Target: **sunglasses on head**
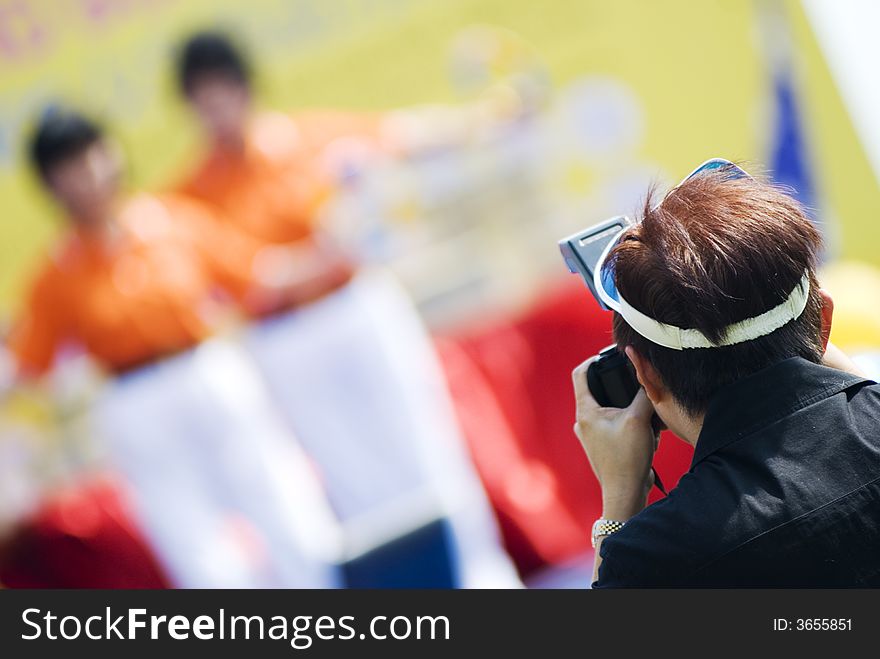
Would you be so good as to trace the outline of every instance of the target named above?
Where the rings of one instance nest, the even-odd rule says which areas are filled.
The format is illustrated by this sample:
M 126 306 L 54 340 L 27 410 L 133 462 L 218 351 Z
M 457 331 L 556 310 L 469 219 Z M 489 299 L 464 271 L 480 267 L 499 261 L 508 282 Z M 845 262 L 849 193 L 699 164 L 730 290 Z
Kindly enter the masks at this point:
M 608 255 L 620 242 L 627 230 L 634 226 L 635 222 L 625 215 L 619 215 L 559 241 L 559 248 L 570 271 L 583 277 L 597 301 L 606 309 L 620 312 L 620 295 L 614 282 L 614 269 L 607 266 Z M 741 168 L 725 158 L 713 158 L 706 161 L 685 177 L 681 181 L 672 191 L 694 178 L 711 172 L 722 173 L 731 180 L 751 177 Z
M 801 314 L 806 305 L 809 289 L 809 273 L 806 272 L 785 301 L 761 315 L 738 322 L 726 328 L 725 338 L 720 342 L 711 341 L 697 330 L 681 328 L 657 321 L 631 306 L 620 294 L 616 286 L 613 264 L 608 261 L 609 256 L 635 222 L 625 216 L 617 216 L 559 241 L 560 251 L 571 272 L 581 274 L 597 301 L 605 308 L 619 313 L 634 330 L 656 344 L 677 350 L 693 348 L 709 348 L 740 343 L 766 335 Z M 698 176 L 710 174 L 729 180 L 753 178 L 730 160 L 714 158 L 703 163 L 682 180 L 672 191 Z
M 609 310 L 620 312 L 620 296 L 616 287 L 613 268 L 608 266 L 607 262 L 609 254 L 620 242 L 627 230 L 636 225 L 628 216 L 616 216 L 559 241 L 560 250 L 571 272 L 581 274 L 600 305 Z M 751 178 L 749 174 L 732 162 L 721 158 L 713 158 L 701 164 L 683 179 L 671 192 L 692 179 L 708 173 L 724 174 L 730 180 Z

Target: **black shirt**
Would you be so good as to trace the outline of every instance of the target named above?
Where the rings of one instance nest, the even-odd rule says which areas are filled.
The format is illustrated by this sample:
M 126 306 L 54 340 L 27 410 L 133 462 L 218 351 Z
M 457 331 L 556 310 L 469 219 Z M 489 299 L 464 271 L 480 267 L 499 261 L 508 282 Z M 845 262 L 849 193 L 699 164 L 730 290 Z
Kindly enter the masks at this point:
M 711 400 L 689 470 L 668 496 L 645 509 L 602 543 L 599 577 L 593 587 L 812 587 L 880 586 L 880 387 L 871 381 L 793 357 L 725 388 Z

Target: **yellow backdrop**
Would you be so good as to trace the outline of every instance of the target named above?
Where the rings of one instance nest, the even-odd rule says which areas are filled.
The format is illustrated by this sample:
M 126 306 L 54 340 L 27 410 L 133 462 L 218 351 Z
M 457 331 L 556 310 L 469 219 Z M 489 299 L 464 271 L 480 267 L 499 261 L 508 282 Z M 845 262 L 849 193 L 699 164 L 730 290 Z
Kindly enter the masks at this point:
M 618 77 L 634 89 L 645 107 L 647 126 L 640 156 L 678 175 L 712 154 L 763 162 L 768 143 L 768 80 L 763 51 L 755 30 L 755 4 L 738 0 L 696 3 L 691 1 L 521 0 L 153 0 L 0 0 L 0 315 L 15 303 L 34 261 L 57 227 L 54 209 L 41 196 L 22 162 L 21 150 L 24 133 L 43 101 L 58 97 L 76 102 L 106 119 L 120 137 L 130 159 L 130 183 L 135 186 L 163 186 L 184 164 L 196 137 L 175 96 L 169 69 L 173 44 L 188 31 L 209 24 L 239 29 L 259 61 L 263 100 L 279 107 L 322 106 L 377 108 L 455 100 L 447 68 L 448 45 L 461 28 L 478 22 L 511 28 L 534 47 L 558 87 L 584 74 L 601 73 Z M 799 4 L 786 2 L 800 59 L 796 62 L 821 199 L 828 218 L 839 223 L 839 255 L 880 263 L 880 193 Z

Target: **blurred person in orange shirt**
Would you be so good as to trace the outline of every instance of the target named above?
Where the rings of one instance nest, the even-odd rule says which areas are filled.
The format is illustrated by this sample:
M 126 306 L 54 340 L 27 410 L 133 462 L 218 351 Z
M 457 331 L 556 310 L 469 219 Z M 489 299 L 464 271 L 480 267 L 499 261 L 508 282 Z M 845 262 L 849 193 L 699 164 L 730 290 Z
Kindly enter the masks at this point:
M 206 32 L 191 39 L 182 52 L 179 67 L 180 86 L 207 135 L 207 152 L 181 187 L 180 191 L 214 208 L 219 217 L 264 245 L 255 262 L 257 270 L 271 280 L 286 272 L 312 284 L 313 298 L 317 298 L 347 283 L 353 271 L 350 257 L 334 246 L 317 224 L 318 210 L 332 192 L 331 176 L 319 159 L 320 149 L 341 134 L 373 134 L 378 130 L 379 120 L 371 116 L 332 112 L 309 113 L 299 118 L 275 112 L 253 112 L 250 88 L 250 71 L 244 59 L 226 37 Z M 295 244 L 295 252 L 273 249 L 279 245 L 291 249 Z
M 114 375 L 96 405 L 94 421 L 113 465 L 131 487 L 138 519 L 174 584 L 181 586 L 335 586 L 335 572 L 310 549 L 315 538 L 303 540 L 303 529 L 319 516 L 325 501 L 304 457 L 296 452 L 288 430 L 273 421 L 276 415 L 246 354 L 229 341 L 212 337 L 226 314 L 221 293 L 245 301 L 275 297 L 271 286 L 252 277 L 249 269 L 255 242 L 219 225 L 204 207 L 179 195 L 122 194 L 122 155 L 96 123 L 72 110 L 53 106 L 44 113 L 30 143 L 30 156 L 44 186 L 66 215 L 67 231 L 49 255 L 35 281 L 9 341 L 21 377 L 45 374 L 61 350 L 70 346 L 86 352 Z M 297 473 L 296 486 L 286 480 Z
M 59 348 L 76 343 L 112 372 L 120 372 L 191 347 L 210 335 L 224 314 L 217 294 L 219 283 L 242 297 L 252 285 L 241 268 L 228 265 L 251 246 L 246 240 L 220 258 L 218 247 L 228 245 L 232 235 L 220 236 L 206 209 L 182 197 L 145 195 L 122 198 L 119 193 L 122 168 L 119 152 L 102 135 L 97 125 L 80 115 L 58 108 L 49 108 L 32 142 L 31 156 L 41 179 L 66 214 L 68 229 L 49 254 L 29 293 L 22 317 L 13 329 L 10 344 L 23 373 L 38 376 L 49 369 Z
M 320 470 L 330 503 L 342 525 L 348 551 L 344 571 L 348 585 L 360 587 L 507 587 L 520 585 L 514 570 L 499 544 L 497 529 L 483 491 L 464 448 L 432 344 L 411 301 L 396 281 L 378 268 L 355 267 L 355 256 L 338 249 L 319 221 L 321 205 L 334 194 L 333 150 L 342 143 L 367 161 L 396 151 L 385 130 L 387 116 L 319 110 L 292 114 L 255 111 L 250 67 L 239 47 L 225 34 L 206 32 L 191 37 L 181 48 L 177 73 L 180 88 L 204 131 L 206 153 L 179 189 L 213 207 L 221 218 L 266 244 L 255 267 L 271 280 L 273 272 L 293 271 L 294 279 L 313 281 L 315 296 L 252 326 L 244 340 L 290 427 Z

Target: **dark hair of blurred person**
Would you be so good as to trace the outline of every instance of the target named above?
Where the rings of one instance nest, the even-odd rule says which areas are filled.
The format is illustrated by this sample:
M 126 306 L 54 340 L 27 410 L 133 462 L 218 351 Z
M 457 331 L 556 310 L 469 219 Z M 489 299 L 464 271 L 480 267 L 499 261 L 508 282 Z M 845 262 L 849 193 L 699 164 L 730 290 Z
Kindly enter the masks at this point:
M 112 203 L 118 190 L 122 169 L 119 153 L 105 137 L 102 128 L 93 120 L 62 106 L 52 105 L 43 113 L 29 144 L 29 154 L 33 165 L 40 178 L 55 198 L 68 213 L 72 221 L 79 223 L 97 223 L 110 212 Z
M 233 41 L 231 37 L 220 32 L 207 31 L 197 33 L 188 39 L 180 50 L 177 66 L 177 76 L 180 89 L 215 140 L 231 147 L 241 148 L 244 137 L 244 130 L 249 109 L 251 80 L 250 67 L 242 50 Z
M 192 91 L 194 80 L 205 75 L 217 75 L 233 80 L 245 86 L 249 86 L 250 76 L 249 66 L 243 53 L 230 37 L 220 32 L 205 31 L 192 36 L 186 43 L 181 52 L 179 66 L 180 84 L 185 93 Z
M 43 178 L 46 179 L 49 171 L 54 164 L 74 155 L 102 139 L 102 130 L 95 122 L 83 116 L 58 106 L 54 105 L 46 108 L 30 146 L 30 154 L 33 164 Z

